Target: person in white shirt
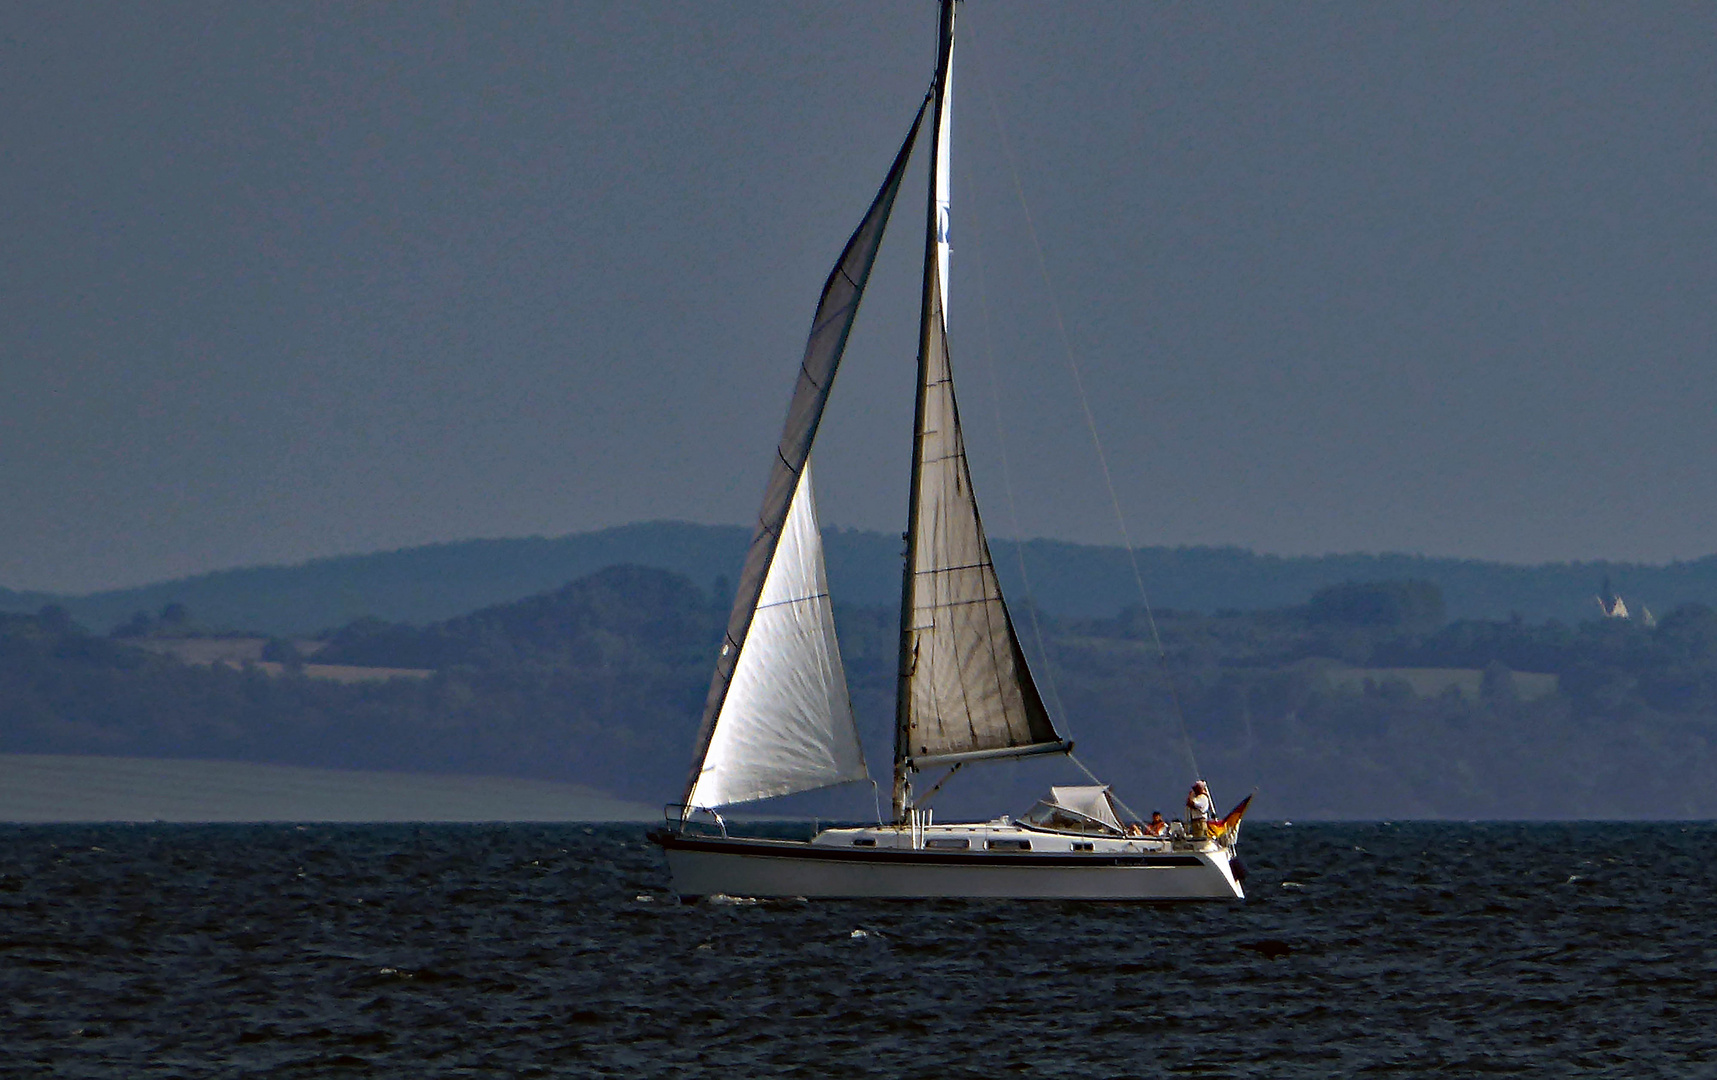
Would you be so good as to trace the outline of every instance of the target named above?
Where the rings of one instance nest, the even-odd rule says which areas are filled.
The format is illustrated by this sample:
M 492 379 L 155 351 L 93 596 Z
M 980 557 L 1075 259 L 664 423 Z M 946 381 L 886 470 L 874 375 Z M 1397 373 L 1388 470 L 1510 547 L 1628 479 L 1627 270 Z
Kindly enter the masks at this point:
M 1190 791 L 1186 802 L 1189 818 L 1190 831 L 1196 836 L 1203 836 L 1208 821 L 1214 814 L 1214 805 L 1209 794 L 1208 787 L 1204 781 L 1200 780 L 1195 782 Z

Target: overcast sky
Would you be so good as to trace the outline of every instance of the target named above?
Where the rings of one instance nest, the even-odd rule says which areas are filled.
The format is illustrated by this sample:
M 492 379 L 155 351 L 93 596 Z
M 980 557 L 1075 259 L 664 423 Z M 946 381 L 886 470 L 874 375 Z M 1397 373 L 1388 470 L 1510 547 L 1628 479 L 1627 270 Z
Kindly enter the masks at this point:
M 754 514 L 818 287 L 884 173 L 931 75 L 935 7 L 929 0 L 851 3 L 383 5 L 9 3 L 1 13 L 0 586 L 84 591 L 225 567 L 474 537 L 566 533 L 651 518 L 743 523 Z M 1277 553 L 1392 550 L 1526 562 L 1597 557 L 1659 561 L 1717 552 L 1717 389 L 1710 358 L 1717 315 L 1717 5 L 1059 4 L 974 0 L 962 6 L 956 78 L 951 339 L 976 479 L 991 532 L 1113 544 L 1118 535 L 1055 323 L 1060 310 L 1137 544 L 1236 544 Z M 857 327 L 816 458 L 826 520 L 888 531 L 903 527 L 923 192 L 915 169 Z M 1016 177 L 1048 270 L 1040 274 Z

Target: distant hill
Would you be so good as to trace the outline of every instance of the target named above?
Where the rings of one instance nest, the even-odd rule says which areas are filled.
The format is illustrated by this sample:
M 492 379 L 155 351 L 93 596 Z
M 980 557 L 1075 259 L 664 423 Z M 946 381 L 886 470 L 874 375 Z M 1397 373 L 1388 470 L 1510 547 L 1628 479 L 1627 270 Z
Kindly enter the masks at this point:
M 1135 809 L 1176 811 L 1190 776 L 1207 776 L 1225 803 L 1258 786 L 1263 814 L 1291 818 L 1708 818 L 1717 813 L 1717 609 L 1691 603 L 1665 613 L 1657 623 L 1594 618 L 1576 624 L 1446 620 L 1441 592 L 1427 581 L 1326 586 L 1298 605 L 1246 613 L 1160 612 L 1157 622 L 1168 663 L 1158 660 L 1155 631 L 1137 606 L 1104 618 L 1043 617 L 1022 623 L 1022 642 L 1062 732 Z M 174 612 L 135 637 L 90 636 L 59 613 L 0 615 L 0 754 L 193 759 L 329 769 L 506 777 L 585 785 L 617 797 L 657 806 L 681 794 L 727 604 L 682 576 L 647 567 L 614 566 L 544 593 L 422 626 L 359 619 L 317 641 L 316 661 L 410 671 L 418 677 L 348 683 L 311 677 L 307 663 L 186 663 L 195 651 L 153 647 L 196 640 L 197 628 Z M 899 639 L 891 608 L 837 605 L 835 614 L 855 717 L 874 777 L 888 777 Z M 936 797 L 938 814 L 1019 812 L 1051 782 L 1079 782 L 1071 762 L 1041 758 L 960 774 Z M 869 787 L 852 786 L 770 805 L 771 812 L 866 818 L 875 806 Z M 296 645 L 271 640 L 256 656 L 284 655 Z
M 0 753 L 255 762 L 327 769 L 515 777 L 582 784 L 660 804 L 683 774 L 724 613 L 687 579 L 658 570 L 616 567 L 580 579 L 558 590 L 420 629 L 363 620 L 339 632 L 326 651 L 340 663 L 390 650 L 431 658 L 435 676 L 350 685 L 249 666 L 197 665 L 142 647 L 146 640 L 85 635 L 63 619 L 0 614 Z
M 250 567 L 221 571 L 134 588 L 71 596 L 0 593 L 0 610 L 33 612 L 49 601 L 63 606 L 79 624 L 103 633 L 141 611 L 154 613 L 170 603 L 184 604 L 205 627 L 262 632 L 281 636 L 309 634 L 366 617 L 420 625 L 547 591 L 611 565 L 627 563 L 673 570 L 708 588 L 718 574 L 736 575 L 749 537 L 742 528 L 652 522 L 565 537 L 462 541 L 371 554 L 325 558 L 289 566 Z
M 672 571 L 711 591 L 725 591 L 736 576 L 750 535 L 741 527 L 657 521 L 556 538 L 477 540 L 326 559 L 289 566 L 240 568 L 129 589 L 71 597 L 0 590 L 0 611 L 31 612 L 56 602 L 86 627 L 103 633 L 140 611 L 155 612 L 171 602 L 183 604 L 207 627 L 290 635 L 310 634 L 367 616 L 418 626 L 547 591 L 612 564 L 632 564 Z M 1588 619 L 1597 613 L 1594 595 L 1606 579 L 1636 607 L 1642 603 L 1660 612 L 1691 601 L 1717 605 L 1717 556 L 1659 566 L 1595 561 L 1527 566 L 1393 554 L 1290 557 L 1260 555 L 1236 548 L 1141 548 L 1138 561 L 1154 606 L 1207 613 L 1267 609 L 1300 604 L 1321 587 L 1346 581 L 1422 579 L 1440 587 L 1451 618 Z M 1017 608 L 1031 599 L 1047 612 L 1070 617 L 1103 617 L 1139 601 L 1125 549 L 1034 540 L 993 543 L 996 565 Z M 842 603 L 886 607 L 898 602 L 901 545 L 898 536 L 838 528 L 825 534 L 831 589 Z
M 9 612 L 34 612 L 46 604 L 61 602 L 66 598 L 54 594 L 35 592 L 22 592 L 0 587 L 0 611 Z

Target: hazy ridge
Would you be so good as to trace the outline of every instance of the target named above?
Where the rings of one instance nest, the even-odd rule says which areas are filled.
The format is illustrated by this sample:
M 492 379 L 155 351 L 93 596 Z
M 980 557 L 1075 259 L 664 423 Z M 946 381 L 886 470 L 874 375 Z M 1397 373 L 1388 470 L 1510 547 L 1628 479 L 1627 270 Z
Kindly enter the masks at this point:
M 187 605 L 207 627 L 285 635 L 314 633 L 364 617 L 421 625 L 554 589 L 612 564 L 631 564 L 672 571 L 709 590 L 736 577 L 750 534 L 742 527 L 654 521 L 562 537 L 473 540 L 275 566 L 230 569 L 133 588 L 71 596 L 0 589 L 0 610 L 26 612 L 54 602 L 91 630 L 106 631 L 139 611 L 155 612 L 170 602 Z M 1717 604 L 1717 556 L 1659 566 L 1601 561 L 1526 566 L 1400 554 L 1281 557 L 1225 547 L 1140 548 L 1139 562 L 1153 605 L 1197 612 L 1264 610 L 1303 603 L 1316 589 L 1346 581 L 1426 580 L 1441 588 L 1450 618 L 1582 621 L 1597 614 L 1593 597 L 1606 578 L 1633 604 L 1645 604 L 1661 612 L 1688 601 Z M 1125 549 L 1042 540 L 993 542 L 995 562 L 1016 607 L 1030 598 L 1050 614 L 1082 618 L 1111 616 L 1138 599 Z M 898 601 L 900 559 L 899 538 L 876 532 L 834 529 L 825 533 L 831 590 L 843 604 L 886 607 Z

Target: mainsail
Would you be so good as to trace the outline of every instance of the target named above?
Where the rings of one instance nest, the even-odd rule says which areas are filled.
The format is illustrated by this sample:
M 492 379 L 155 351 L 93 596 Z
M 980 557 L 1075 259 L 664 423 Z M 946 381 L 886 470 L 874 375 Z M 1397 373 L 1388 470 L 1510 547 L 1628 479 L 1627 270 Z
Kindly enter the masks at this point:
M 895 809 L 899 818 L 905 805 L 905 770 L 977 759 L 1066 751 L 1069 747 L 1056 732 L 1030 674 L 1000 590 L 974 496 L 953 387 L 946 330 L 946 276 L 949 263 L 949 110 L 951 86 L 953 4 L 944 5 L 936 95 L 935 140 L 926 247 L 912 485 L 902 610 L 900 673 L 897 713 Z
M 915 769 L 980 756 L 1010 756 L 1064 750 L 1029 671 L 1003 598 L 974 496 L 949 363 L 939 290 L 932 292 L 932 332 L 926 352 L 918 448 L 915 511 L 910 535 L 909 600 L 903 617 L 904 757 Z
M 685 802 L 689 806 L 710 806 L 815 788 L 864 777 L 845 687 L 827 604 L 821 545 L 808 475 L 808 456 L 924 113 L 922 106 L 883 184 L 824 285 L 739 584 L 706 702 Z M 788 656 L 827 656 L 814 665 L 821 688 L 776 686 L 782 661 Z M 798 739 L 802 744 L 794 764 L 784 765 L 778 748 Z M 770 597 L 792 599 L 790 616 L 780 617 Z M 702 784 L 712 752 L 719 755 L 708 788 Z M 748 690 L 737 695 L 745 660 Z M 811 759 L 824 760 L 828 767 L 808 768 Z M 766 659 L 746 660 L 753 647 Z

